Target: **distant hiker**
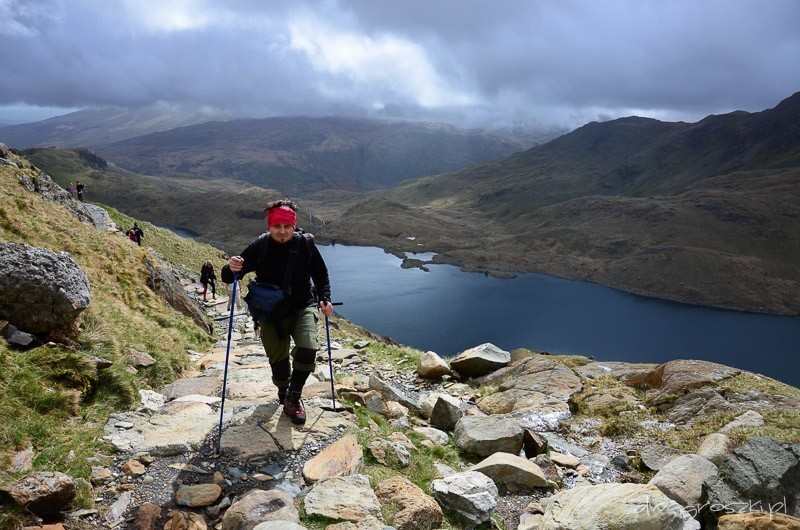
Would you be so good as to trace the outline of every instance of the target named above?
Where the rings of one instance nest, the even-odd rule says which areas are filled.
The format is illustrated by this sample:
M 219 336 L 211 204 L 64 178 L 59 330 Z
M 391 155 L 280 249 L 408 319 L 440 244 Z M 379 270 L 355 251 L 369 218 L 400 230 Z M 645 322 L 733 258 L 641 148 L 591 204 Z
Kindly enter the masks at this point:
M 129 230 L 126 234 L 129 238 L 131 240 L 134 242 L 137 242 L 137 238 L 136 234 L 133 229 L 129 229 Z
M 144 236 L 144 234 L 142 230 L 138 225 L 138 223 L 134 223 L 132 230 L 134 232 L 135 236 L 135 240 L 140 247 L 141 245 L 141 241 Z
M 75 190 L 73 187 L 72 183 L 70 182 L 66 189 L 71 199 L 72 198 L 74 197 Z
M 207 289 L 209 284 L 211 285 L 212 293 L 212 299 L 216 301 L 216 290 L 215 283 L 216 277 L 213 265 L 211 261 L 207 261 L 201 268 L 200 282 L 203 286 L 203 300 L 207 301 Z
M 83 202 L 83 194 L 85 187 L 85 185 L 79 181 L 76 181 L 76 187 L 78 199 L 82 202 Z
M 278 399 L 283 405 L 283 411 L 293 423 L 302 424 L 307 418 L 301 399 L 302 390 L 309 375 L 314 371 L 318 341 L 318 308 L 328 317 L 333 313 L 328 270 L 310 235 L 296 232 L 297 205 L 288 198 L 268 204 L 265 210 L 268 231 L 254 240 L 237 256 L 232 256 L 221 272 L 222 281 L 233 283 L 233 272 L 240 276 L 255 271 L 257 285 L 250 284 L 245 301 L 251 300 L 251 293 L 260 290 L 271 291 L 266 286 L 270 284 L 284 293 L 284 297 L 268 314 L 258 313 L 254 316 L 261 328 L 261 339 L 272 369 L 272 381 L 278 389 Z M 290 336 L 295 342 L 290 359 Z M 311 285 L 312 281 L 319 299 L 318 303 Z

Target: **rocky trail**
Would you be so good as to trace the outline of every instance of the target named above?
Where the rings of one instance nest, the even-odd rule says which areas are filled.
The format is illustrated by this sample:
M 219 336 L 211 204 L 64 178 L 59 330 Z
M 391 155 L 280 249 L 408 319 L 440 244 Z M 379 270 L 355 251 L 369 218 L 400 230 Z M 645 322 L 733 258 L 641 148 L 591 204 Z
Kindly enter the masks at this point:
M 661 365 L 596 362 L 539 355 L 513 356 L 487 343 L 447 361 L 430 352 L 421 355 L 416 369 L 399 369 L 385 361 L 369 361 L 367 340 L 352 338 L 332 320 L 332 357 L 337 396 L 388 419 L 393 432 L 385 437 L 372 420 L 365 428 L 351 408 L 334 410 L 323 325 L 317 367 L 303 392 L 308 418 L 302 427 L 292 424 L 279 406 L 266 355 L 245 313 L 237 311 L 230 344 L 222 436 L 218 432 L 227 343 L 227 300 L 223 297 L 203 304 L 220 340 L 205 352 L 187 351 L 194 368 L 158 392 L 142 390 L 139 409 L 110 416 L 104 436 L 116 453 L 96 456 L 91 479 L 97 507 L 64 513 L 63 523 L 39 528 L 180 529 L 295 529 L 366 530 L 444 528 L 443 510 L 457 513 L 458 528 L 550 529 L 555 528 L 604 528 L 608 520 L 620 523 L 615 528 L 709 529 L 751 528 L 725 525 L 734 519 L 744 525 L 763 520 L 764 513 L 787 524 L 762 528 L 798 528 L 800 464 L 800 445 L 758 436 L 737 447 L 726 433 L 764 425 L 770 411 L 800 408 L 798 398 L 756 390 L 744 394 L 723 390 L 718 384 L 741 375 L 738 369 L 700 361 L 674 361 Z M 463 457 L 456 468 L 437 462 L 431 497 L 401 475 L 414 451 L 453 444 Z M 680 451 L 656 440 L 656 433 L 684 429 L 720 411 L 743 411 L 717 432 L 707 432 L 696 452 Z M 619 410 L 618 416 L 659 408 L 659 416 L 642 422 L 645 430 L 629 436 L 604 436 L 601 417 L 586 412 Z M 361 473 L 366 459 L 385 465 L 393 476 L 374 485 Z M 711 512 L 709 506 L 731 507 L 746 497 L 751 509 L 742 514 Z M 145 352 L 137 352 L 140 367 L 153 361 Z M 195 297 L 199 286 L 189 283 L 185 289 Z M 358 437 L 367 430 L 371 434 L 365 444 Z M 415 443 L 405 434 L 419 435 Z

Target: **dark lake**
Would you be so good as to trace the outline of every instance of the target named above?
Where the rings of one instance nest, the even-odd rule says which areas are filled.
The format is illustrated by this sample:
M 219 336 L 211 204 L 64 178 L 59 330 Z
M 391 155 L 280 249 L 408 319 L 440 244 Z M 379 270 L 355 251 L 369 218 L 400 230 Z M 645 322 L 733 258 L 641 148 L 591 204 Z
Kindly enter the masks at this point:
M 169 226 L 164 225 L 160 227 L 169 230 L 179 236 L 185 238 L 192 238 L 196 237 L 200 234 L 189 229 Z
M 492 278 L 478 273 L 466 273 L 450 265 L 429 265 L 430 271 L 400 268 L 401 260 L 377 248 L 336 245 L 318 246 L 329 268 L 334 300 L 345 304 L 335 309 L 345 318 L 372 331 L 423 351 L 432 350 L 445 358 L 487 341 L 507 350 L 520 347 L 550 353 L 587 355 L 602 361 L 661 362 L 676 359 L 702 359 L 761 373 L 800 388 L 800 317 L 782 317 L 700 307 L 638 296 L 590 283 L 559 279 L 538 274 L 523 275 L 512 280 Z

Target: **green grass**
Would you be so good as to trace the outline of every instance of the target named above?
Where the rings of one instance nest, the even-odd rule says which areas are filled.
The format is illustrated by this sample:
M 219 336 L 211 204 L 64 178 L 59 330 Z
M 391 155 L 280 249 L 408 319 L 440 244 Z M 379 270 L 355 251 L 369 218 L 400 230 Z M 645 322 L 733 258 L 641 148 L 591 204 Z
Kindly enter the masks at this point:
M 0 167 L 0 241 L 26 243 L 56 252 L 67 251 L 89 277 L 91 299 L 89 307 L 80 316 L 80 331 L 75 347 L 41 346 L 25 351 L 13 349 L 4 341 L 0 341 L 0 485 L 5 485 L 24 476 L 6 471 L 14 454 L 28 447 L 34 448 L 33 471 L 60 471 L 78 479 L 89 479 L 91 472 L 90 456 L 109 455 L 112 450 L 102 439 L 104 426 L 110 413 L 129 409 L 138 403 L 138 388 L 157 388 L 175 379 L 188 365 L 186 349 L 204 350 L 215 340 L 197 326 L 191 319 L 174 311 L 146 285 L 148 274 L 143 261 L 157 259 L 121 235 L 97 231 L 78 221 L 63 208 L 24 190 L 9 167 Z M 204 259 L 221 256 L 220 251 L 191 241 L 185 242 L 167 231 L 149 227 L 148 242 L 161 253 L 196 271 Z M 131 348 L 147 352 L 157 360 L 149 369 L 132 370 L 129 352 Z M 8 506 L 0 509 L 0 528 L 12 528 L 20 522 L 20 514 Z M 89 507 L 94 496 L 88 483 L 81 482 L 73 507 Z M 97 369 L 96 357 L 112 361 L 112 367 Z M 113 211 L 111 216 L 132 224 L 133 220 Z M 21 171 L 33 172 L 29 166 Z
M 623 440 L 637 438 L 653 443 L 662 442 L 682 451 L 695 452 L 704 436 L 718 431 L 735 418 L 748 410 L 747 403 L 743 403 L 734 409 L 717 412 L 696 418 L 686 425 L 680 425 L 673 428 L 647 427 L 648 422 L 662 422 L 667 420 L 655 409 L 647 405 L 643 390 L 631 388 L 610 375 L 584 381 L 584 390 L 572 398 L 573 409 L 577 416 L 600 419 L 599 433 L 608 438 Z M 762 427 L 746 427 L 734 429 L 726 433 L 736 446 L 758 436 L 769 436 L 780 442 L 797 443 L 800 439 L 800 410 L 778 408 L 759 412 L 765 420 Z M 757 392 L 796 399 L 800 398 L 800 390 L 763 376 L 745 373 L 718 382 L 717 389 L 721 394 Z M 618 406 L 596 409 L 586 406 L 587 399 L 594 395 L 608 395 L 620 398 Z M 623 400 L 627 396 L 633 397 L 646 406 L 641 408 Z

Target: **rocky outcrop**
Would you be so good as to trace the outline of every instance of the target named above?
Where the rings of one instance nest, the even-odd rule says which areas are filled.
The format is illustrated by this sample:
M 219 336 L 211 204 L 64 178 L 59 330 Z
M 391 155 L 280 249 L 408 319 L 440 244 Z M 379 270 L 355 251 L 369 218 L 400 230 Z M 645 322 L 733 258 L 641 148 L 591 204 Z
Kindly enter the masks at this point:
M 507 365 L 511 360 L 511 356 L 509 352 L 505 351 L 490 343 L 486 343 L 462 352 L 450 360 L 450 368 L 463 376 L 472 377 L 479 377 L 490 373 Z
M 40 195 L 44 200 L 59 204 L 65 208 L 77 219 L 100 229 L 105 229 L 105 225 L 101 225 L 83 203 L 74 199 L 68 192 L 52 181 L 51 177 L 31 164 L 25 159 L 9 153 L 4 157 L 0 157 L 0 160 L 6 160 L 8 165 L 12 165 L 21 171 L 16 172 L 17 181 L 28 191 Z
M 139 410 L 112 416 L 106 428 L 107 440 L 121 452 L 112 470 L 93 465 L 92 482 L 98 494 L 116 498 L 98 526 L 120 524 L 141 509 L 137 504 L 151 492 L 166 488 L 172 505 L 164 505 L 160 517 L 148 508 L 141 513 L 143 522 L 161 517 L 154 528 L 303 528 L 302 520 L 325 518 L 341 521 L 327 526 L 329 530 L 382 530 L 389 524 L 397 528 L 438 528 L 444 525 L 468 526 L 502 518 L 505 528 L 659 528 L 693 529 L 705 518 L 697 506 L 707 502 L 716 467 L 704 455 L 724 464 L 738 450 L 762 475 L 768 466 L 751 453 L 764 452 L 766 458 L 781 461 L 768 443 L 754 450 L 732 449 L 730 441 L 753 423 L 733 428 L 729 437 L 717 432 L 703 441 L 697 455 L 687 455 L 647 436 L 634 440 L 599 435 L 601 418 L 568 412 L 582 394 L 644 397 L 624 384 L 626 375 L 642 373 L 631 366 L 605 370 L 602 366 L 570 368 L 583 361 L 542 356 L 524 357 L 477 380 L 421 378 L 418 372 L 395 371 L 386 363 L 351 363 L 350 349 L 333 342 L 337 394 L 351 398 L 352 409 L 331 408 L 330 384 L 317 382 L 315 372 L 303 392 L 308 418 L 304 427 L 292 425 L 276 401 L 271 369 L 262 348 L 246 323 L 236 319 L 229 352 L 224 342 L 205 353 L 188 352 L 197 369 L 159 392 L 143 391 Z M 420 462 L 416 455 L 425 448 L 432 459 L 427 494 L 400 474 L 416 480 Z M 545 402 L 567 414 L 562 423 L 532 422 Z M 654 423 L 649 433 L 675 429 L 655 407 L 640 416 Z M 766 483 L 775 490 L 794 489 L 791 466 Z M 221 383 L 227 358 L 227 391 L 221 439 L 217 439 Z M 389 478 L 373 484 L 362 473 L 379 467 Z M 452 461 L 453 446 L 483 458 Z M 622 483 L 644 481 L 645 466 L 660 470 L 650 485 Z M 682 398 L 715 386 L 713 378 L 688 390 Z M 742 485 L 726 474 L 723 481 L 734 492 Z M 142 352 L 128 352 L 143 364 L 151 362 Z M 487 398 L 505 393 L 496 409 Z M 777 444 L 781 451 L 794 455 L 791 445 Z M 219 442 L 221 451 L 212 457 L 210 445 Z M 512 400 L 540 405 L 517 408 Z M 180 467 L 168 480 L 164 468 Z M 637 414 L 639 404 L 618 414 Z
M 56 472 L 38 472 L 13 483 L 0 491 L 0 496 L 25 509 L 41 517 L 51 516 L 62 510 L 75 497 L 77 490 L 72 478 L 62 473 Z
M 171 269 L 169 265 L 159 260 L 152 260 L 145 257 L 144 264 L 148 271 L 148 286 L 163 298 L 171 308 L 189 317 L 202 328 L 210 334 L 213 330 L 213 326 L 198 306 L 188 295 L 179 281 L 178 276 Z
M 716 506 L 727 507 L 754 507 L 759 510 L 779 511 L 800 518 L 800 443 L 789 444 L 779 443 L 768 437 L 758 437 L 735 449 L 725 457 L 719 467 L 719 474 L 707 480 L 704 486 L 705 498 L 708 507 L 704 512 L 707 521 L 712 524 L 717 519 L 727 511 L 710 509 Z
M 0 243 L 0 319 L 8 321 L 24 331 L 50 340 L 71 342 L 76 338 L 78 331 L 78 319 L 82 311 L 87 308 L 90 302 L 89 282 L 86 274 L 66 251 L 56 254 L 48 250 L 24 244 Z
M 603 528 L 613 528 L 617 530 L 682 530 L 699 529 L 700 525 L 677 503 L 669 499 L 654 486 L 635 484 L 598 484 L 559 492 L 548 501 L 539 527 L 551 530 L 595 530 Z

